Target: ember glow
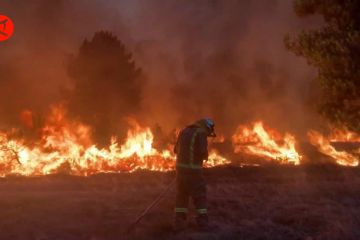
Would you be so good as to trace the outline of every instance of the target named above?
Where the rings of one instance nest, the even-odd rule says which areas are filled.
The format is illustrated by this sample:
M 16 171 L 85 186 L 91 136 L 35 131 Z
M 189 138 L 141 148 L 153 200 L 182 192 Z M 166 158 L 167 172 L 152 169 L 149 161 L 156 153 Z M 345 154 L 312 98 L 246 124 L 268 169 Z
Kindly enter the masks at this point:
M 75 121 L 69 121 L 66 117 L 66 111 L 62 106 L 52 107 L 52 112 L 46 120 L 46 125 L 41 129 L 40 136 L 40 140 L 32 146 L 28 146 L 23 139 L 10 139 L 7 133 L 0 133 L 0 176 L 5 176 L 10 174 L 33 175 L 41 175 L 55 173 L 63 171 L 77 175 L 89 175 L 102 172 L 132 172 L 139 169 L 146 169 L 156 171 L 168 171 L 174 169 L 175 159 L 174 155 L 170 150 L 172 146 L 165 150 L 159 151 L 152 147 L 154 137 L 149 127 L 141 127 L 134 121 L 131 122 L 131 127 L 127 133 L 127 139 L 123 144 L 119 144 L 118 140 L 114 137 L 108 147 L 99 149 L 91 140 L 91 129 L 87 126 Z M 213 151 L 209 155 L 209 160 L 204 166 L 211 167 L 228 163 L 228 160 Z M 23 116 L 27 116 L 31 113 L 27 112 Z
M 312 130 L 308 132 L 308 136 L 311 143 L 318 148 L 318 151 L 334 159 L 336 162 L 338 164 L 346 166 L 358 166 L 359 162 L 359 158 L 360 148 L 352 152 L 343 151 L 339 151 L 335 149 L 335 147 L 331 145 L 331 143 L 338 142 L 360 142 L 359 136 L 354 133 L 348 131 L 342 130 L 335 130 L 327 137 L 316 131 Z
M 236 133 L 232 137 L 232 142 L 234 147 L 234 151 L 237 153 L 241 152 L 262 157 L 267 160 L 272 160 L 280 163 L 291 164 L 297 165 L 300 164 L 301 156 L 297 151 L 295 147 L 296 142 L 294 136 L 287 133 L 283 136 L 274 130 L 265 130 L 261 121 L 258 121 L 253 123 L 251 127 L 246 126 L 242 125 L 237 128 Z

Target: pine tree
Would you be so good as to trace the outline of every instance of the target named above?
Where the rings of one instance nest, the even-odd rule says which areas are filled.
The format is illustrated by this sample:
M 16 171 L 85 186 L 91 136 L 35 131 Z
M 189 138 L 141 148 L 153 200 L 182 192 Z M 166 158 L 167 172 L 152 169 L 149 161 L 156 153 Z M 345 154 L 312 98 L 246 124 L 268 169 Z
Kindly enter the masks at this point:
M 317 78 L 321 91 L 318 107 L 320 113 L 333 123 L 355 131 L 360 132 L 360 0 L 295 0 L 294 7 L 296 14 L 300 17 L 319 14 L 323 17 L 324 23 L 322 27 L 317 29 L 302 31 L 294 40 L 287 36 L 285 38 L 285 43 L 288 48 L 298 55 L 306 58 L 309 64 L 315 67 L 318 71 Z
M 77 56 L 73 56 L 68 66 L 68 72 L 73 81 L 73 89 L 69 94 L 69 110 L 71 114 L 78 117 L 84 122 L 94 127 L 94 133 L 96 140 L 103 143 L 109 140 L 112 134 L 116 133 L 119 128 L 121 118 L 126 117 L 134 113 L 139 108 L 140 102 L 141 87 L 139 78 L 141 73 L 140 69 L 136 67 L 131 54 L 127 52 L 123 43 L 115 36 L 108 32 L 101 31 L 95 33 L 92 39 L 89 42 L 86 38 L 81 46 Z

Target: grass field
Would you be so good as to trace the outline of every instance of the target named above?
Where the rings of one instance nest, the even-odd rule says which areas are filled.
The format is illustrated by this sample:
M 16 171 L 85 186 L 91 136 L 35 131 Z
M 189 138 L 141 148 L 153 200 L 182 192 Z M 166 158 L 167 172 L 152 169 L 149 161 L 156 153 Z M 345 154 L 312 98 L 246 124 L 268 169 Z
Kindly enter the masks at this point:
M 288 167 L 282 166 L 250 167 L 222 167 L 205 170 L 205 174 L 208 181 L 209 215 L 214 230 L 206 233 L 199 232 L 193 227 L 194 215 L 190 216 L 189 229 L 182 233 L 174 234 L 171 230 L 174 201 L 174 189 L 168 192 L 164 200 L 145 217 L 130 235 L 123 234 L 129 224 L 167 185 L 174 177 L 174 172 L 164 173 L 143 171 L 130 174 L 102 174 L 89 177 L 80 177 L 65 175 L 56 175 L 37 177 L 9 177 L 0 179 L 0 240 L 30 239 L 45 240 L 67 240 L 138 239 L 258 239 L 282 239 L 286 240 L 299 239 L 313 240 L 318 239 L 360 239 L 360 170 L 356 168 L 346 168 L 328 165 L 315 166 Z

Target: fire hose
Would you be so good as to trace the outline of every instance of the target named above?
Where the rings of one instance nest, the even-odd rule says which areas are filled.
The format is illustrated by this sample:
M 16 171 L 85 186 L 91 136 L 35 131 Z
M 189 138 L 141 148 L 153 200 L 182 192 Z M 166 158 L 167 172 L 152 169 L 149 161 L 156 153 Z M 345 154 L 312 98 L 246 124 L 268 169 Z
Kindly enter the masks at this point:
M 129 226 L 126 230 L 125 233 L 128 234 L 134 229 L 144 216 L 146 216 L 151 209 L 158 205 L 165 196 L 168 191 L 172 188 L 176 180 L 176 178 L 174 178 L 166 188 L 155 198 L 153 202 L 146 207 L 138 216 Z

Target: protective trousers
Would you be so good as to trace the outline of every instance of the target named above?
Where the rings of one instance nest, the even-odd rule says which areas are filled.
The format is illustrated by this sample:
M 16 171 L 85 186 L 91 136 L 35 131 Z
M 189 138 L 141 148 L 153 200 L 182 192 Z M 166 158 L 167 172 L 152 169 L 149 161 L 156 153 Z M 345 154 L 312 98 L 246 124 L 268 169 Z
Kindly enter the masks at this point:
M 186 219 L 187 213 L 188 211 L 189 199 L 192 198 L 195 207 L 198 215 L 197 220 L 199 224 L 207 224 L 207 208 L 206 187 L 206 183 L 201 173 L 177 173 L 176 186 L 176 202 L 175 211 L 177 219 Z

